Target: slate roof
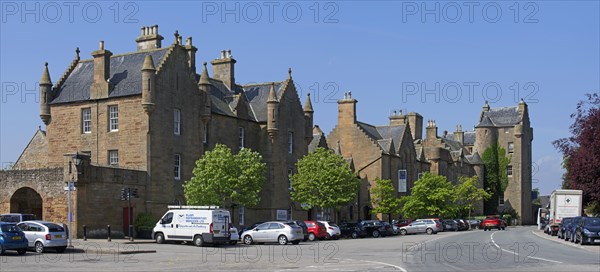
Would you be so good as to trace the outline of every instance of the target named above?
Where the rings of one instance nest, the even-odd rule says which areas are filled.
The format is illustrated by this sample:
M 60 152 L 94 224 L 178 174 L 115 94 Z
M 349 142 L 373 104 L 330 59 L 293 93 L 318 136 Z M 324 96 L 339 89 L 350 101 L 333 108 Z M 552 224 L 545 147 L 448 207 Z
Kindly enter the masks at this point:
M 156 68 L 162 60 L 169 48 L 155 49 L 157 50 L 137 52 L 119 55 L 113 55 L 110 59 L 110 73 L 109 82 L 114 86 L 109 92 L 109 97 L 120 97 L 141 94 L 141 70 L 146 55 L 151 54 Z M 93 59 L 80 61 L 58 90 L 53 93 L 53 98 L 50 104 L 75 102 L 89 100 L 90 96 L 90 87 L 93 82 Z
M 463 141 L 465 146 L 466 145 L 474 145 L 476 139 L 476 135 L 474 131 L 466 131 L 468 132 L 464 132 Z M 454 141 L 454 134 L 447 134 L 444 139 Z
M 317 148 L 320 147 L 328 148 L 328 145 L 326 141 L 326 137 L 325 137 L 323 132 L 321 131 L 316 133 L 313 132 L 313 138 L 308 147 L 309 154 L 310 153 L 315 152 Z
M 261 122 L 267 122 L 267 101 L 269 93 L 270 88 L 272 83 L 266 83 L 247 85 L 243 86 L 243 90 L 245 94 L 251 108 L 254 114 L 256 121 Z M 275 82 L 275 89 L 277 96 L 280 101 L 281 95 L 283 88 L 285 82 Z
M 357 122 L 358 126 L 362 128 L 371 139 L 378 143 L 379 147 L 383 150 L 388 152 L 392 146 L 395 149 L 400 148 L 406 126 L 405 125 L 393 126 L 375 126 L 361 122 Z
M 491 109 L 487 112 L 484 112 L 483 117 L 479 124 L 475 127 L 504 127 L 513 126 L 521 122 L 521 117 L 518 110 L 517 105 L 512 107 L 503 107 L 499 108 Z
M 473 164 L 483 164 L 483 162 L 481 158 L 477 152 L 473 152 L 475 153 L 471 155 L 466 155 L 465 158 L 467 159 L 468 163 Z

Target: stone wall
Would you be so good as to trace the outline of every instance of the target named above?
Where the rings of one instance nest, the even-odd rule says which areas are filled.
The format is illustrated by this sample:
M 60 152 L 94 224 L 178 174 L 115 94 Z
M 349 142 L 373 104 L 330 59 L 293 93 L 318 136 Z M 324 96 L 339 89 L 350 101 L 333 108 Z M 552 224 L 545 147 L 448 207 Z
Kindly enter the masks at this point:
M 47 167 L 48 163 L 48 146 L 45 132 L 38 128 L 38 129 L 21 155 L 15 164 L 12 169 L 17 170 L 32 169 L 43 168 Z

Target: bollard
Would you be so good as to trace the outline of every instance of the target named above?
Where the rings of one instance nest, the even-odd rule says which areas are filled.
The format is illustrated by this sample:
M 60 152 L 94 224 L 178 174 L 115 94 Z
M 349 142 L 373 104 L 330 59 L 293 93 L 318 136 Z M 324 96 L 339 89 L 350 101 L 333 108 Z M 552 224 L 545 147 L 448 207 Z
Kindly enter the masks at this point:
M 83 241 L 87 241 L 87 229 L 86 225 L 83 225 Z
M 129 228 L 129 239 L 130 241 L 134 241 L 133 236 L 134 235 L 133 232 L 134 234 L 133 229 L 133 227 L 130 223 Z
M 111 239 L 111 229 L 110 225 L 107 225 L 108 235 L 107 241 L 108 240 L 110 243 Z

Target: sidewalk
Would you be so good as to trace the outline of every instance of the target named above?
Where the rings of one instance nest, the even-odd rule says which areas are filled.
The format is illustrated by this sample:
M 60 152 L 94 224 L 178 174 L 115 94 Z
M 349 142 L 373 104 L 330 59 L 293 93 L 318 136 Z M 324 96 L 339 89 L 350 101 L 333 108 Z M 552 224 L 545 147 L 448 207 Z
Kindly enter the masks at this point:
M 600 246 L 596 245 L 587 245 L 583 246 L 579 244 L 572 243 L 569 241 L 565 241 L 562 239 L 557 238 L 557 236 L 551 236 L 543 232 L 543 230 L 537 230 L 537 229 L 532 231 L 533 234 L 541 238 L 557 243 L 564 245 L 582 249 L 587 250 L 592 252 L 596 252 L 600 255 Z
M 142 239 L 131 241 L 127 239 L 112 239 L 110 242 L 105 239 L 88 239 L 85 241 L 81 238 L 72 240 L 73 247 L 66 250 L 67 252 L 80 253 L 111 254 L 128 254 L 151 253 L 156 253 L 156 250 L 151 247 L 156 244 L 154 240 L 146 239 Z

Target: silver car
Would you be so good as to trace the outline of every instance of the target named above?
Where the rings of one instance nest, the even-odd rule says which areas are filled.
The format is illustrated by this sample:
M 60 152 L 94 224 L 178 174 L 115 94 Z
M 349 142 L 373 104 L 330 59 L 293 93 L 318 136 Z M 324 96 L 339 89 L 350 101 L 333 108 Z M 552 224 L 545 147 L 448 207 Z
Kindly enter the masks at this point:
M 24 232 L 28 242 L 28 247 L 34 249 L 38 253 L 43 253 L 46 248 L 53 248 L 56 252 L 60 253 L 64 252 L 67 246 L 67 233 L 63 227 L 55 223 L 43 221 L 25 221 L 18 224 L 19 228 Z
M 295 245 L 304 239 L 302 228 L 294 222 L 283 222 L 269 221 L 261 224 L 252 229 L 243 232 L 241 236 L 244 244 L 249 245 L 258 242 L 276 242 L 282 245 L 284 245 L 290 242 Z
M 431 225 L 424 221 L 414 221 L 409 224 L 409 225 L 401 227 L 400 228 L 399 233 L 402 235 L 411 234 L 422 233 L 433 234 L 437 234 L 437 229 L 434 229 Z

